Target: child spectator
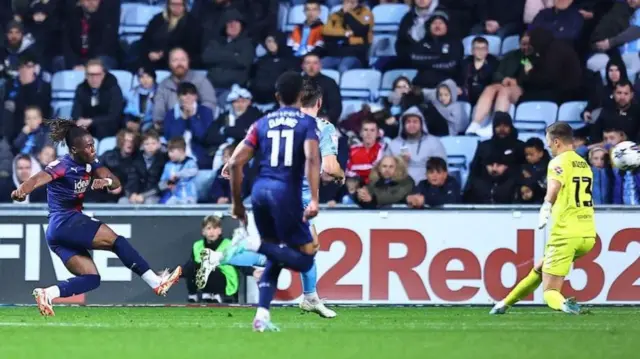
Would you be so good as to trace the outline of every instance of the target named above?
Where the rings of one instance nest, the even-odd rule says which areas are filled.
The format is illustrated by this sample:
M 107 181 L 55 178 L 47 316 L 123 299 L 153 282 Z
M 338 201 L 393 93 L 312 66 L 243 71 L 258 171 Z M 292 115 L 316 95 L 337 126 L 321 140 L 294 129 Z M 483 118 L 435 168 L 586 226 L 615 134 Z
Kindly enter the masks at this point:
M 475 105 L 485 88 L 492 83 L 494 72 L 498 69 L 499 60 L 493 55 L 489 54 L 489 45 L 487 40 L 483 37 L 475 37 L 472 42 L 472 54 L 464 59 L 461 66 L 462 70 L 462 90 L 463 94 L 473 106 Z
M 179 83 L 177 90 L 178 96 L 178 101 L 172 111 L 167 112 L 164 121 L 164 137 L 168 139 L 184 136 L 192 154 L 196 157 L 199 168 L 206 169 L 210 169 L 213 159 L 213 155 L 209 150 L 206 138 L 207 131 L 213 122 L 213 113 L 211 109 L 198 103 L 198 90 L 194 84 L 187 82 Z
M 604 149 L 609 150 L 618 144 L 622 142 L 627 140 L 626 133 L 622 129 L 616 128 L 608 128 L 603 131 Z
M 519 204 L 542 204 L 544 197 L 544 193 L 542 189 L 537 182 L 530 180 L 532 179 L 527 179 L 522 181 L 522 183 L 516 191 L 516 198 L 515 202 Z
M 371 120 L 364 120 L 360 131 L 361 143 L 352 145 L 350 148 L 349 157 L 345 171 L 348 176 L 354 175 L 360 178 L 364 184 L 368 183 L 370 173 L 374 165 L 382 158 L 383 152 L 383 146 L 378 140 L 378 134 L 379 130 L 376 122 Z
M 232 154 L 236 146 L 234 145 L 229 145 L 224 148 L 222 156 L 223 158 L 223 165 L 218 170 L 215 178 L 212 185 L 211 194 L 211 198 L 213 203 L 222 204 L 226 204 L 230 203 L 231 196 L 231 192 L 230 183 L 229 179 L 222 176 L 222 170 L 225 164 L 226 165 Z
M 318 52 L 324 44 L 322 34 L 323 28 L 323 24 L 319 17 L 321 12 L 321 5 L 319 0 L 307 0 L 304 6 L 305 22 L 296 26 L 288 39 L 287 45 L 291 47 L 296 57 L 301 57 L 311 52 Z
M 581 157 L 586 158 L 587 158 L 588 152 L 588 145 L 587 147 L 588 140 L 585 135 L 576 131 L 575 133 L 574 131 L 574 136 L 573 145 L 576 153 L 578 153 Z
M 52 145 L 45 145 L 40 151 L 37 156 L 37 159 L 42 168 L 46 167 L 49 163 L 53 162 L 57 157 L 56 150 Z
M 48 136 L 48 131 L 42 124 L 43 120 L 40 108 L 36 106 L 30 106 L 25 109 L 24 116 L 25 125 L 22 130 L 13 143 L 15 150 L 20 153 L 36 156 L 45 145 L 51 144 L 51 141 Z
M 608 151 L 601 147 L 595 147 L 589 151 L 588 158 L 593 174 L 592 196 L 594 204 L 598 205 L 603 204 L 611 204 L 611 183 L 610 178 L 611 172 L 611 167 L 608 161 Z
M 432 207 L 447 204 L 461 203 L 461 189 L 460 185 L 456 179 L 448 174 L 447 164 L 444 159 L 437 157 L 432 157 L 427 162 L 426 180 L 421 181 L 414 190 L 413 194 L 407 196 L 407 202 L 408 206 L 417 209 L 421 208 L 425 205 Z
M 357 188 L 361 185 L 361 181 L 359 177 L 354 175 L 352 175 L 347 177 L 345 181 L 346 193 L 342 196 L 341 203 L 347 205 L 352 204 L 356 204 L 354 199 L 357 195 Z
M 183 276 L 187 279 L 188 301 L 194 303 L 198 301 L 198 291 L 195 282 L 197 271 L 201 264 L 200 253 L 203 249 L 207 248 L 217 252 L 221 252 L 231 245 L 231 240 L 222 236 L 222 232 L 221 219 L 216 216 L 206 216 L 202 222 L 202 238 L 194 242 L 192 248 L 189 261 L 185 264 Z M 235 268 L 230 265 L 221 265 L 211 272 L 207 281 L 207 285 L 203 288 L 201 296 L 204 302 L 213 302 L 222 303 L 225 297 L 234 296 L 238 290 L 239 277 Z
M 457 86 L 453 80 L 446 80 L 439 84 L 436 90 L 423 90 L 424 95 L 426 100 L 432 105 L 427 108 L 425 116 L 427 120 L 427 126 L 430 134 L 436 136 L 457 135 L 465 130 L 469 123 L 469 119 L 458 100 Z
M 120 203 L 141 204 L 155 204 L 159 202 L 160 191 L 158 187 L 167 159 L 167 155 L 161 150 L 160 135 L 154 130 L 148 130 L 143 136 L 142 151 L 136 155 L 130 168 L 125 189 L 126 196 L 121 198 Z
M 548 164 L 551 159 L 549 153 L 545 150 L 543 141 L 539 138 L 533 137 L 526 141 L 524 146 L 525 158 L 526 163 L 522 164 L 521 174 L 523 178 L 531 180 L 539 184 L 542 189 L 546 188 L 545 181 L 546 183 L 546 175 Z
M 196 162 L 192 157 L 187 157 L 186 150 L 186 143 L 183 137 L 176 137 L 169 141 L 168 146 L 169 162 L 166 163 L 160 181 L 159 188 L 165 192 L 163 197 L 159 203 L 174 204 L 193 204 L 197 202 L 197 193 L 194 179 L 198 172 L 198 167 Z
M 138 74 L 139 85 L 131 89 L 126 98 L 127 103 L 124 111 L 126 124 L 126 127 L 132 129 L 137 132 L 148 130 L 153 124 L 152 118 L 153 104 L 153 100 L 157 88 L 155 71 L 147 67 L 141 67 Z

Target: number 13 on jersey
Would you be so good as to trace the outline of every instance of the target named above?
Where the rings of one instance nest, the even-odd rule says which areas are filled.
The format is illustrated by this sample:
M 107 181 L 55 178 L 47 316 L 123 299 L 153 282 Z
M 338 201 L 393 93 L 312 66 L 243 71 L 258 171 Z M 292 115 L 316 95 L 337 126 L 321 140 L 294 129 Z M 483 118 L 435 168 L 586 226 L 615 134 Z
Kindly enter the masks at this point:
M 574 190 L 576 207 L 582 207 L 580 206 L 589 207 L 593 207 L 592 194 L 592 179 L 589 177 L 573 177 L 572 182 L 575 186 Z
M 294 131 L 293 129 L 285 129 L 283 130 L 271 130 L 267 131 L 267 137 L 271 139 L 271 148 L 270 163 L 271 167 L 279 167 L 280 155 L 281 151 L 284 151 L 284 166 L 288 167 L 292 165 L 293 159 Z M 284 148 L 282 148 L 281 138 L 284 142 Z

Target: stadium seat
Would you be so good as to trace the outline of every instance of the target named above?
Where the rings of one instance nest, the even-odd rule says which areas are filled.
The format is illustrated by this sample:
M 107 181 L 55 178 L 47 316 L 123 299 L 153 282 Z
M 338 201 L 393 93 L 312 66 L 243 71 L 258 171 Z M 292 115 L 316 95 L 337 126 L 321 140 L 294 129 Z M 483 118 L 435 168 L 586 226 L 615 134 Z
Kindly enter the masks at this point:
M 489 47 L 489 53 L 494 55 L 499 56 L 501 52 L 501 41 L 500 37 L 492 35 L 477 35 L 484 38 L 488 41 Z M 476 35 L 472 35 L 464 38 L 463 40 L 464 52 L 465 56 L 467 55 L 471 55 L 472 51 L 472 42 Z
M 199 170 L 197 175 L 195 176 L 194 180 L 197 192 L 198 200 L 205 200 L 210 193 L 212 184 L 215 179 L 215 172 L 212 170 Z
M 121 37 L 125 39 L 129 44 L 139 39 L 145 30 L 147 25 L 155 15 L 163 11 L 163 6 L 139 5 L 133 6 L 123 16 L 123 20 L 121 24 L 120 31 Z
M 126 15 L 135 9 L 136 7 L 141 6 L 141 4 L 135 3 L 123 3 L 121 4 L 120 17 L 120 24 L 124 24 L 126 21 Z M 120 30 L 122 30 L 122 26 L 121 25 Z
M 71 118 L 73 103 L 72 101 L 57 101 L 53 106 L 53 113 L 54 117 L 61 118 Z
M 440 138 L 447 154 L 447 161 L 448 165 L 451 169 L 460 171 L 462 181 L 460 182 L 463 187 L 467 178 L 471 162 L 474 156 L 479 142 L 479 138 L 474 136 L 445 136 Z
M 544 132 L 524 132 L 518 134 L 518 139 L 524 142 L 525 142 L 531 138 L 538 138 L 545 142 L 545 136 Z
M 340 116 L 340 120 L 343 120 L 349 116 L 351 114 L 360 111 L 362 107 L 362 105 L 366 103 L 366 101 L 360 100 L 343 100 L 342 103 L 342 111 Z
M 97 151 L 98 156 L 100 156 L 106 152 L 115 148 L 117 144 L 117 140 L 116 137 L 106 137 L 99 141 Z
M 373 7 L 372 12 L 374 19 L 374 25 L 373 32 L 397 32 L 401 21 L 404 15 L 409 11 L 410 7 L 405 4 L 381 4 Z
M 370 48 L 370 58 L 380 57 L 387 56 L 396 56 L 395 45 L 396 39 L 395 35 L 388 34 L 380 35 L 374 35 L 372 44 Z
M 417 75 L 417 70 L 413 69 L 395 69 L 397 70 L 392 70 L 385 72 L 382 78 L 379 94 L 381 96 L 388 96 L 393 89 L 393 83 L 399 76 L 404 76 L 411 80 Z
M 465 101 L 459 101 L 458 103 L 460 104 L 463 109 L 465 114 L 466 114 L 466 118 L 471 119 L 472 107 L 473 106 L 469 103 Z
M 81 84 L 85 79 L 85 75 L 83 71 L 66 70 L 55 73 L 52 79 L 52 105 L 55 106 L 58 101 L 69 101 L 73 100 L 77 86 Z
M 535 132 L 544 131 L 548 125 L 556 122 L 558 111 L 558 105 L 552 102 L 540 101 L 523 102 L 517 107 L 515 116 L 514 125 L 518 130 L 529 132 Z
M 279 2 L 278 21 L 278 29 L 282 31 L 283 31 L 287 21 L 287 17 L 289 8 L 288 4 L 287 4 L 283 2 Z
M 521 38 L 517 35 L 513 35 L 513 36 L 506 37 L 502 42 L 501 51 L 501 55 L 503 55 L 511 51 L 519 49 L 520 45 L 519 43 L 520 39 Z
M 341 96 L 344 98 L 372 99 L 377 97 L 382 75 L 379 71 L 370 69 L 355 69 L 353 70 L 348 70 L 342 74 L 340 85 L 341 91 Z
M 588 102 L 582 101 L 570 101 L 562 104 L 559 109 L 557 121 L 567 122 L 573 129 L 579 129 L 585 127 L 585 123 L 583 120 L 581 115 L 585 108 Z
M 290 32 L 294 29 L 297 24 L 302 24 L 305 20 L 304 9 L 304 5 L 295 5 L 288 10 L 287 19 L 285 27 L 285 32 Z M 329 15 L 329 10 L 327 6 L 323 5 L 322 4 L 320 18 L 324 24 L 326 23 Z
M 340 83 L 340 72 L 336 70 L 328 69 L 323 69 L 322 68 L 321 73 L 331 78 L 339 85 Z
M 122 70 L 110 70 L 109 72 L 115 76 L 117 80 L 119 86 L 124 94 L 127 94 L 130 90 L 133 84 L 133 76 L 130 71 Z

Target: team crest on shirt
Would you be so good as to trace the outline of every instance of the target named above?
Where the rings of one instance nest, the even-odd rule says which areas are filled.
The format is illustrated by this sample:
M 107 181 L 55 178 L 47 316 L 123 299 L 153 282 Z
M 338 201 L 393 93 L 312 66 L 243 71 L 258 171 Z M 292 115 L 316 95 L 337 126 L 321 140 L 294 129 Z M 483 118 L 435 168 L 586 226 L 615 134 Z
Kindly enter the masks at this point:
M 554 166 L 553 168 L 554 172 L 558 175 L 561 175 L 563 172 L 562 168 L 559 166 Z
M 86 164 L 86 172 L 89 173 L 91 172 L 92 168 L 90 164 Z

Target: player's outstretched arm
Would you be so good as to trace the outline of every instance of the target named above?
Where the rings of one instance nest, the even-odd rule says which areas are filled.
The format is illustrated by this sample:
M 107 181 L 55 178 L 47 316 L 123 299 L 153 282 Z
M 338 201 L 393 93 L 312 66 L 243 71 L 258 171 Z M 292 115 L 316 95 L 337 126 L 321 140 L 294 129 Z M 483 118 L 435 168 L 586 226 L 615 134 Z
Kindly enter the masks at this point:
M 40 171 L 28 179 L 19 186 L 16 190 L 12 192 L 11 196 L 13 200 L 19 201 L 23 201 L 26 197 L 28 195 L 36 189 L 40 187 L 45 185 L 53 180 L 53 177 L 45 171 Z

